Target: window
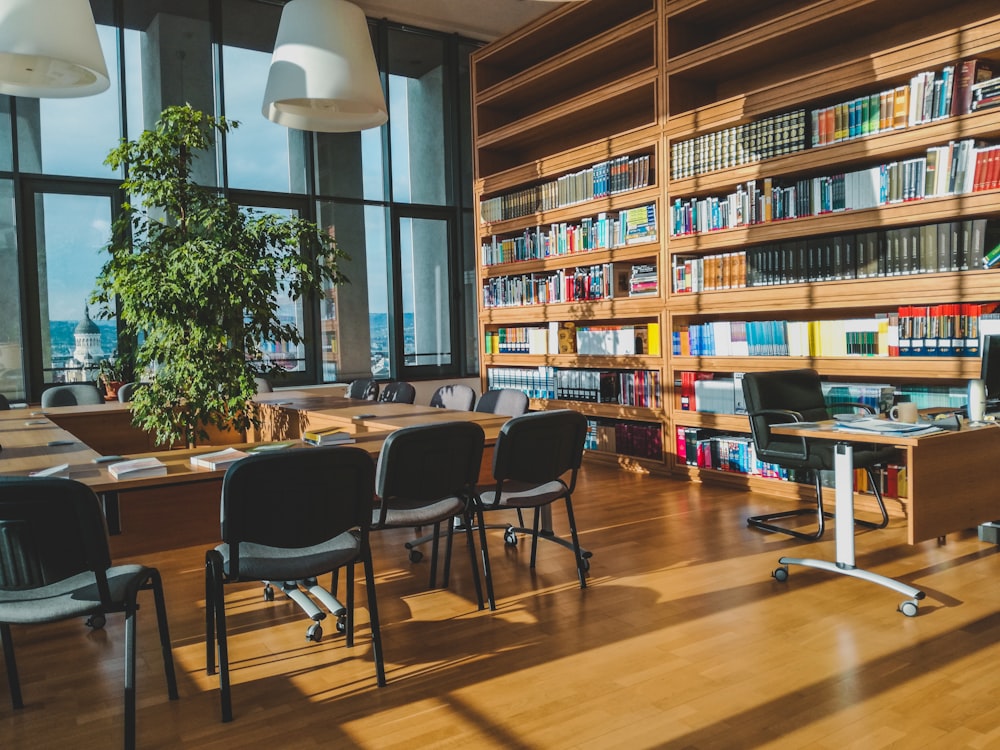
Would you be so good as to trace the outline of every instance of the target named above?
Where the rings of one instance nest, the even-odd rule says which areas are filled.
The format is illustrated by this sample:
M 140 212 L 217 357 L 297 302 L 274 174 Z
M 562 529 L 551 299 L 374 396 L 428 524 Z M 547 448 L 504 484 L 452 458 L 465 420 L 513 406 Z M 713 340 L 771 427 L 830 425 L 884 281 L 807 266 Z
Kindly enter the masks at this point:
M 20 296 L 18 287 L 19 267 L 15 227 L 13 181 L 0 179 L 0 266 L 5 272 L 0 275 L 0 392 L 13 401 L 25 398 L 25 391 L 22 336 L 20 328 L 21 314 Z

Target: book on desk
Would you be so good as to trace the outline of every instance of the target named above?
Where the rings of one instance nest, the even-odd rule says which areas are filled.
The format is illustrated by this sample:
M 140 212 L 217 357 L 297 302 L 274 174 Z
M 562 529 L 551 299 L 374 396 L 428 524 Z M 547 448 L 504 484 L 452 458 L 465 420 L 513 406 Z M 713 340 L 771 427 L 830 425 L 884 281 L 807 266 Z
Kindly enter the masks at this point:
M 313 429 L 304 431 L 301 436 L 302 441 L 310 445 L 318 446 L 325 445 L 334 445 L 351 443 L 355 442 L 355 438 L 343 427 L 326 427 L 328 428 Z
M 128 460 L 111 464 L 107 467 L 109 474 L 116 479 L 135 479 L 167 475 L 167 467 L 163 462 L 154 457 L 143 458 Z
M 192 467 L 203 468 L 213 470 L 217 470 L 226 468 L 233 463 L 249 456 L 250 454 L 244 451 L 231 447 L 219 451 L 191 456 L 189 460 Z

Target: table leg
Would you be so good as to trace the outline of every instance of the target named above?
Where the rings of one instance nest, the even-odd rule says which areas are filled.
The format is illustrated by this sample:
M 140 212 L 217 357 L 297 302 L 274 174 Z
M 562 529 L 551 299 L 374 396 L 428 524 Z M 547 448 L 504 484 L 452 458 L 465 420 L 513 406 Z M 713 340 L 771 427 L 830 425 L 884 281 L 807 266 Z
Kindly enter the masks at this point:
M 836 560 L 832 561 L 806 558 L 780 557 L 779 563 L 782 567 L 774 572 L 775 577 L 780 580 L 787 578 L 787 566 L 792 564 L 824 570 L 865 580 L 892 589 L 912 599 L 900 603 L 899 610 L 904 614 L 911 617 L 917 614 L 918 601 L 925 597 L 924 592 L 894 579 L 855 567 L 853 467 L 853 447 L 848 443 L 837 443 L 835 451 L 835 506 Z

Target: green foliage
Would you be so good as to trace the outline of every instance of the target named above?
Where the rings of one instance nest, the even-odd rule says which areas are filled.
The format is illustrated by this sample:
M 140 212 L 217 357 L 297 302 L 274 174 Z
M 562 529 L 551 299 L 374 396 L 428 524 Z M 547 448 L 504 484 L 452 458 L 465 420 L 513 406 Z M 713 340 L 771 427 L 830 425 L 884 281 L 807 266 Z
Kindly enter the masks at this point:
M 136 372 L 153 373 L 150 385 L 137 391 L 132 405 L 135 424 L 155 432 L 160 442 L 191 444 L 206 437 L 206 425 L 247 430 L 257 419 L 247 404 L 256 392 L 254 376 L 280 374 L 280 367 L 263 365 L 262 341 L 302 342 L 297 329 L 277 318 L 279 294 L 288 294 L 292 299 L 321 293 L 324 283 L 346 282 L 337 267 L 344 256 L 333 239 L 311 222 L 242 209 L 211 188 L 198 185 L 191 179 L 195 155 L 209 156 L 215 135 L 231 131 L 239 123 L 203 113 L 184 105 L 165 109 L 155 127 L 133 141 L 124 141 L 110 152 L 105 162 L 115 169 L 125 167 L 124 193 L 139 200 L 138 206 L 126 201 L 107 249 L 111 256 L 102 269 L 94 296 L 103 317 L 113 317 L 116 300 L 120 325 L 142 336 L 134 355 Z

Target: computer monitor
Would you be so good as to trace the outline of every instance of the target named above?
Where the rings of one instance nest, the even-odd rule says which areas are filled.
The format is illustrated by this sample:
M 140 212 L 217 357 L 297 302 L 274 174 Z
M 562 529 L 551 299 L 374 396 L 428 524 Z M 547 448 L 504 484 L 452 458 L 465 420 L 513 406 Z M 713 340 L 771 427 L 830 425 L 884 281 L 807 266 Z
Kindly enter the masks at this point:
M 980 377 L 984 383 L 987 400 L 994 401 L 1000 398 L 1000 335 L 985 335 L 981 350 L 981 372 Z

